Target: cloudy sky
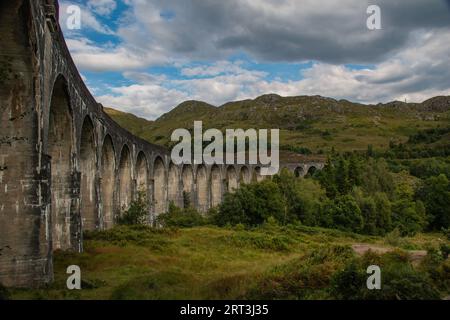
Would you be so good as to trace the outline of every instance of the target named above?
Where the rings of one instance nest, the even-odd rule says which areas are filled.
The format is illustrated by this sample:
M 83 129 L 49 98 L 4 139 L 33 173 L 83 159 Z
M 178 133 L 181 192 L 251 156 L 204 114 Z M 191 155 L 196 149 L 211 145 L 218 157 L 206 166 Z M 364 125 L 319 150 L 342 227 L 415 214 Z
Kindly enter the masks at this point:
M 367 103 L 387 102 L 393 100 L 422 101 L 434 95 L 450 95 L 450 0 L 188 0 L 74 0 L 61 2 L 61 23 L 69 48 L 82 75 L 97 100 L 103 104 L 150 119 L 155 119 L 185 100 L 201 100 L 217 106 L 229 101 L 256 97 L 267 92 L 283 95 L 319 95 Z M 381 30 L 367 29 L 367 6 L 377 4 L 381 10 Z M 78 5 L 81 9 L 81 30 L 70 30 L 67 26 L 67 10 L 70 5 Z

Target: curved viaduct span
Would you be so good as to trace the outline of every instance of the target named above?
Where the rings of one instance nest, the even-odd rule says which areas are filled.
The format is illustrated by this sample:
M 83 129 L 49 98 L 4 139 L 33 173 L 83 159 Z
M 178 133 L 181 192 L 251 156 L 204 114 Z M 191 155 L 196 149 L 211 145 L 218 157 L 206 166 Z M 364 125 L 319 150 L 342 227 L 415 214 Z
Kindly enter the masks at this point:
M 150 206 L 149 221 L 166 210 L 170 201 L 183 206 L 183 191 L 191 195 L 192 203 L 202 212 L 220 203 L 225 192 L 259 178 L 257 166 L 191 165 L 176 166 L 171 163 L 168 150 L 140 139 L 122 128 L 109 117 L 91 95 L 78 72 L 68 50 L 58 23 L 58 3 L 53 0 L 7 0 L 0 3 L 0 122 L 0 283 L 9 286 L 37 286 L 53 280 L 52 253 L 55 249 L 82 250 L 82 231 L 110 228 L 121 210 L 135 198 L 139 190 L 147 194 Z M 299 174 L 306 173 L 311 165 L 321 169 L 322 163 L 284 164 Z

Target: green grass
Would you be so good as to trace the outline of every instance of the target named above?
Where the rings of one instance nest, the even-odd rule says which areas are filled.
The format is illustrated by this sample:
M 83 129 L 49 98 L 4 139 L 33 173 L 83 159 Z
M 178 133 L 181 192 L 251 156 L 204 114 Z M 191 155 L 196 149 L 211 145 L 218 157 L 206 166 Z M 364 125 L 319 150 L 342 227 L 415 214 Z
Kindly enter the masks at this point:
M 140 226 L 130 227 L 118 226 L 111 230 L 86 234 L 83 253 L 63 252 L 56 252 L 54 260 L 55 280 L 49 287 L 35 290 L 16 289 L 11 291 L 12 299 L 218 299 L 263 298 L 330 298 L 327 288 L 331 275 L 342 266 L 343 261 L 354 255 L 349 245 L 356 243 L 368 243 L 389 247 L 383 237 L 365 236 L 333 230 L 300 226 L 281 227 L 273 225 L 267 225 L 251 230 L 243 230 L 239 228 L 220 228 L 211 226 L 181 229 L 156 229 Z M 421 249 L 431 246 L 436 246 L 446 241 L 440 234 L 421 234 L 411 238 L 403 239 L 401 245 Z M 70 265 L 79 265 L 82 271 L 82 290 L 70 291 L 66 289 L 66 268 Z M 296 277 L 308 283 L 309 289 L 296 295 L 296 288 L 283 282 L 283 291 L 278 292 L 272 286 L 284 279 L 291 279 L 292 267 L 303 271 L 295 273 Z M 333 252 L 331 259 L 320 258 L 326 252 Z M 302 264 L 310 267 L 303 270 Z

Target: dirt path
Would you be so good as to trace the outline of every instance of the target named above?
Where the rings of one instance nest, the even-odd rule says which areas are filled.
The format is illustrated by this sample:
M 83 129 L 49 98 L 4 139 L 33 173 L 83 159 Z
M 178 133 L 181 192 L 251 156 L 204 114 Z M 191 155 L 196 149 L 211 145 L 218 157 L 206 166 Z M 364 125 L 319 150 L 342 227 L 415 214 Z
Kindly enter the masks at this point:
M 389 248 L 375 245 L 367 244 L 354 244 L 353 243 L 352 248 L 358 255 L 362 255 L 366 253 L 366 252 L 370 250 L 374 252 L 379 254 L 383 254 L 394 250 L 393 248 Z M 410 255 L 412 263 L 415 264 L 419 262 L 426 256 L 427 252 L 426 250 L 407 250 L 407 251 Z

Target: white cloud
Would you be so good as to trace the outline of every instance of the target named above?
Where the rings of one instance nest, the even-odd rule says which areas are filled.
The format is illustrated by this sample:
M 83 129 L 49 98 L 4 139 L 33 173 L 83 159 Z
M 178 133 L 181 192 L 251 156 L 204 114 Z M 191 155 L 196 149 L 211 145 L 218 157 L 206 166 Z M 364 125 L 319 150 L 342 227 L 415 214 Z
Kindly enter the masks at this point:
M 78 34 L 84 30 L 82 29 L 90 29 L 102 34 L 114 35 L 115 34 L 109 27 L 102 24 L 95 16 L 88 7 L 80 5 L 81 4 L 62 1 L 60 4 L 60 25 L 62 26 L 63 32 L 69 36 L 73 34 Z M 81 30 L 69 30 L 67 27 L 67 23 L 69 16 L 67 12 L 67 8 L 72 5 L 76 5 L 80 7 L 81 13 Z
M 71 38 L 66 41 L 71 53 L 78 67 L 83 70 L 98 71 L 121 71 L 142 68 L 150 65 L 165 64 L 168 60 L 165 55 L 156 51 L 157 50 L 149 52 L 138 48 L 130 48 L 122 46 L 107 45 L 105 46 L 98 46 L 93 42 L 86 38 Z
M 115 0 L 88 0 L 87 5 L 87 6 L 93 10 L 98 14 L 103 15 L 109 15 L 115 10 L 117 5 Z
M 239 74 L 247 71 L 240 66 L 244 63 L 241 61 L 234 62 L 228 61 L 219 61 L 211 65 L 205 65 L 193 67 L 186 67 L 181 69 L 181 75 L 192 77 L 197 76 L 216 76 L 222 74 Z
M 125 112 L 129 112 L 149 119 L 154 119 L 167 112 L 173 107 L 173 101 L 183 101 L 189 99 L 189 96 L 184 92 L 174 89 L 169 89 L 157 84 L 135 85 L 118 87 L 112 89 L 112 94 L 98 96 L 97 100 L 101 103 L 106 106 L 114 107 Z
M 193 78 L 185 80 L 168 79 L 167 77 L 142 73 L 125 73 L 126 76 L 141 84 L 133 86 L 114 88 L 112 94 L 97 98 L 106 105 L 153 119 L 161 115 L 183 101 L 190 99 L 202 100 L 217 106 L 229 101 L 251 98 L 268 93 L 276 93 L 284 96 L 307 95 L 319 95 L 368 103 L 388 102 L 394 100 L 405 100 L 419 102 L 436 95 L 448 95 L 450 91 L 450 71 L 446 66 L 450 65 L 447 43 L 450 43 L 450 31 L 420 32 L 416 33 L 408 48 L 399 52 L 390 59 L 370 69 L 357 70 L 341 65 L 336 65 L 318 62 L 302 73 L 303 79 L 297 81 L 267 80 L 267 73 L 245 69 L 240 61 L 235 63 L 222 61 L 203 67 L 180 67 L 181 72 Z

